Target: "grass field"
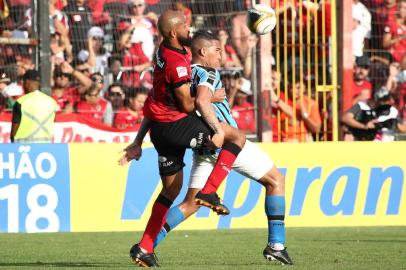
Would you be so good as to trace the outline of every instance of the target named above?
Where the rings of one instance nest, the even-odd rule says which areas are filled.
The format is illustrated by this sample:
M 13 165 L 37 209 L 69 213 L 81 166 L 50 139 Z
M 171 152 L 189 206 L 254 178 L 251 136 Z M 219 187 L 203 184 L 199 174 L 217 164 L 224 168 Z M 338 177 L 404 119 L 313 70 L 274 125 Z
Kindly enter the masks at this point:
M 162 269 L 289 269 L 383 269 L 406 269 L 406 227 L 362 227 L 360 228 L 288 228 L 287 233 L 287 244 L 290 255 L 295 262 L 295 266 L 280 266 L 265 260 L 262 255 L 262 251 L 266 244 L 266 230 L 228 230 L 206 231 L 174 231 L 168 237 L 156 250 Z M 129 247 L 140 237 L 140 233 L 123 232 L 125 233 L 68 233 L 46 234 L 0 234 L 0 269 L 124 269 L 139 268 L 130 262 L 128 255 Z

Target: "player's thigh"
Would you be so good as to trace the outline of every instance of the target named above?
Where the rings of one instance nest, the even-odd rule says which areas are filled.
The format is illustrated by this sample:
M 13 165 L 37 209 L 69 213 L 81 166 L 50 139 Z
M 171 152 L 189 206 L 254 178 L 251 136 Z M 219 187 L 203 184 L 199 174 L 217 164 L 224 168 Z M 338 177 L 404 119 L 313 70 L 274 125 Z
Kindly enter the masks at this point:
M 193 154 L 192 164 L 191 169 L 189 181 L 189 188 L 200 189 L 202 189 L 206 183 L 208 178 L 210 174 L 213 169 L 216 159 L 213 158 L 213 156 L 203 155 Z
M 182 170 L 186 163 L 183 162 L 186 149 L 185 148 L 173 147 L 172 146 L 160 143 L 154 143 L 155 148 L 158 153 L 158 162 L 159 172 L 161 176 L 169 176 L 174 175 L 178 172 Z
M 169 123 L 154 123 L 151 127 L 151 139 L 154 144 L 156 143 L 169 145 L 173 147 L 186 148 L 199 148 L 204 145 L 208 142 L 210 136 L 212 136 L 213 132 L 209 126 L 199 117 L 194 113 L 175 122 Z
M 255 144 L 248 140 L 247 140 L 245 144 L 234 163 L 232 167 L 235 171 L 241 174 L 254 180 L 259 180 L 265 176 L 274 166 L 274 163 L 267 153 L 260 148 Z

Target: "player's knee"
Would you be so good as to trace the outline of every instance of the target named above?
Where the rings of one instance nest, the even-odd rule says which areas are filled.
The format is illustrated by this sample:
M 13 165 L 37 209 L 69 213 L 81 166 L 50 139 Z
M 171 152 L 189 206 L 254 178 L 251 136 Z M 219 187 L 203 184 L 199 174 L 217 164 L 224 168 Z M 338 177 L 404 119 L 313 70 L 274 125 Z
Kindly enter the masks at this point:
M 176 198 L 180 192 L 182 185 L 172 184 L 173 185 L 168 185 L 163 187 L 162 194 L 164 194 L 167 198 L 172 200 L 176 199 Z
M 269 189 L 274 192 L 280 193 L 284 193 L 285 185 L 285 176 L 279 172 L 276 168 L 272 168 L 261 180 L 260 182 L 268 189 Z

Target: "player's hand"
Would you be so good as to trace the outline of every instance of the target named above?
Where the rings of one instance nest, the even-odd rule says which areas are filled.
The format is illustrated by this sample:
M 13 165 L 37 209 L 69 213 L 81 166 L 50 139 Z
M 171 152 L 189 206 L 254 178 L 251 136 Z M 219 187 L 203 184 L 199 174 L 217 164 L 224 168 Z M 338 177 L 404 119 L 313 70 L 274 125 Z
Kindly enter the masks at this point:
M 226 97 L 226 93 L 224 88 L 222 88 L 217 90 L 216 90 L 213 95 L 211 99 L 211 102 L 214 103 L 219 102 L 223 102 Z
M 215 133 L 210 139 L 209 143 L 211 144 L 210 146 L 214 148 L 221 148 L 224 142 L 224 133 L 222 130 L 221 132 Z
M 376 120 L 372 120 L 370 121 L 365 125 L 366 127 L 366 129 L 375 129 L 375 124 Z
M 124 154 L 119 160 L 119 165 L 123 166 L 124 165 L 125 165 L 132 160 L 139 160 L 140 157 L 141 159 L 142 154 L 142 150 L 141 143 L 135 142 L 134 142 L 128 146 L 123 150 Z

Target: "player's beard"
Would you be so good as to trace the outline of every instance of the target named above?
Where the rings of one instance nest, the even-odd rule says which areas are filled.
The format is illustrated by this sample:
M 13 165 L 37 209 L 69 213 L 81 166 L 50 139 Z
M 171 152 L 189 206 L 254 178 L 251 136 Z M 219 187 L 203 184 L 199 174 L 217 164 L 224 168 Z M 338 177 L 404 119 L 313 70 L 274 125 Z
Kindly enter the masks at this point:
M 185 37 L 178 37 L 178 40 L 181 45 L 184 46 L 190 47 L 192 42 L 192 38 L 189 36 Z

